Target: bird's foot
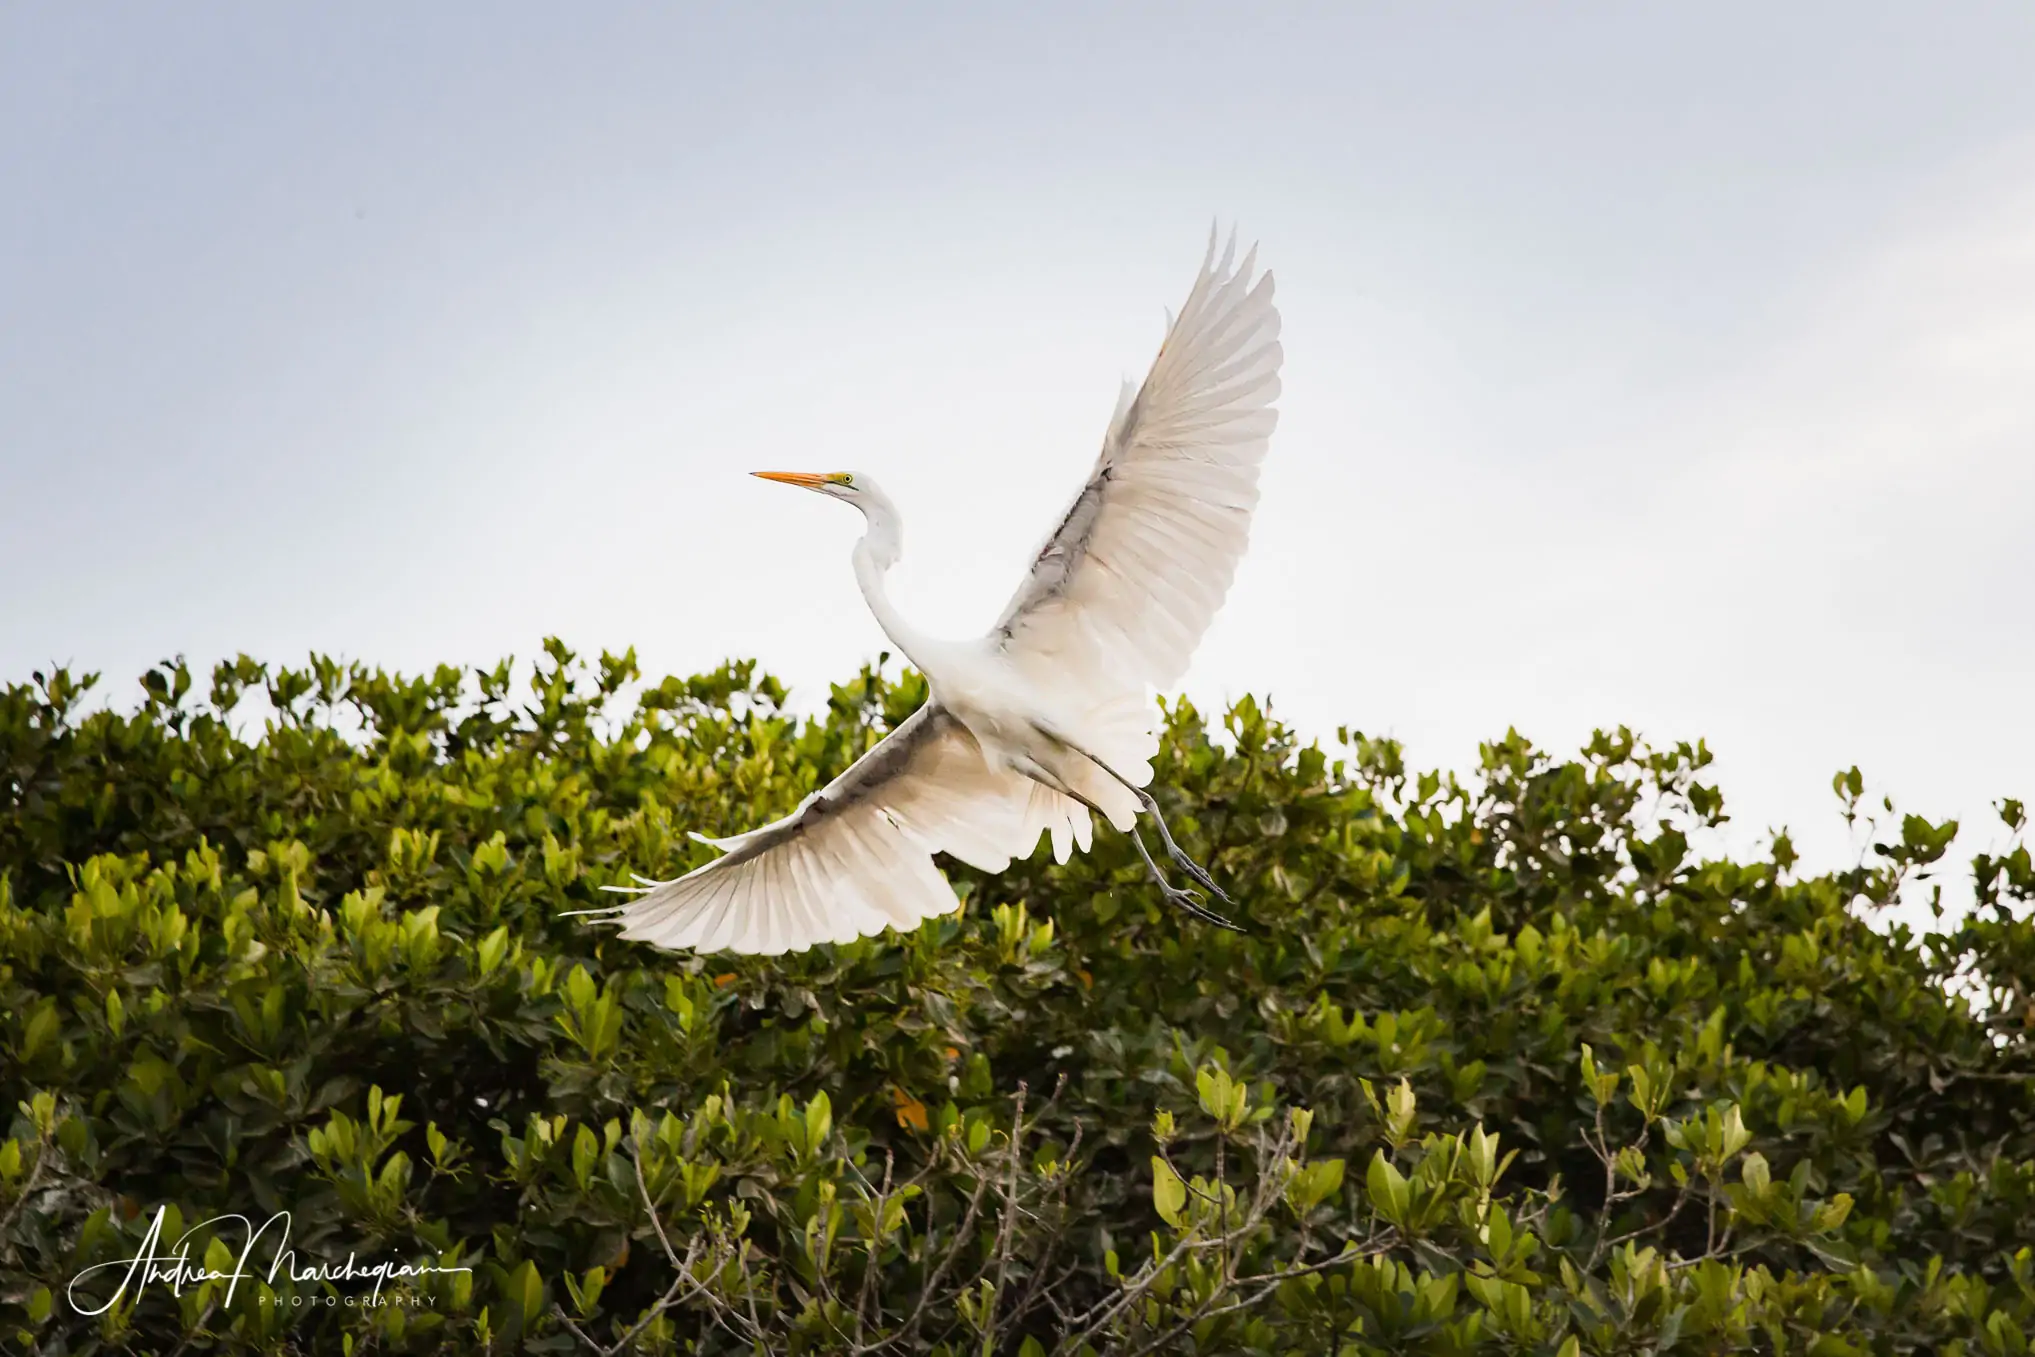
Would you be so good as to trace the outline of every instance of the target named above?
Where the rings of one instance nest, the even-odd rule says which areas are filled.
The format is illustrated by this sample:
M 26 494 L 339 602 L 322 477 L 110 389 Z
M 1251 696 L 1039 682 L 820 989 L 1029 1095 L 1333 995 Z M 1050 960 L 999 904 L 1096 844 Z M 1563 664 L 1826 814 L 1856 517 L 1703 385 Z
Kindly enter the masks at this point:
M 1206 906 L 1204 897 L 1194 890 L 1178 887 L 1169 882 L 1150 854 L 1140 834 L 1132 827 L 1133 841 L 1151 876 L 1167 903 L 1205 921 L 1233 931 L 1244 932 L 1244 928 Z M 1205 873 L 1189 860 L 1188 864 L 1199 881 L 1228 903 L 1235 904 L 1208 880 Z M 1174 849 L 1176 860 L 1185 856 Z
M 1206 906 L 1204 899 L 1197 891 L 1178 887 L 1162 880 L 1158 882 L 1163 897 L 1168 903 L 1204 921 L 1231 931 L 1246 932 L 1243 927 Z
M 1209 872 L 1182 849 L 1174 839 L 1159 809 L 1157 801 L 1150 793 L 1140 790 L 1139 796 L 1159 833 L 1164 848 L 1171 860 L 1199 885 L 1226 904 L 1234 906 L 1238 903 L 1216 883 Z
M 1176 846 L 1168 843 L 1170 857 L 1195 882 L 1225 904 L 1235 906 L 1238 902 L 1217 884 L 1207 870 Z

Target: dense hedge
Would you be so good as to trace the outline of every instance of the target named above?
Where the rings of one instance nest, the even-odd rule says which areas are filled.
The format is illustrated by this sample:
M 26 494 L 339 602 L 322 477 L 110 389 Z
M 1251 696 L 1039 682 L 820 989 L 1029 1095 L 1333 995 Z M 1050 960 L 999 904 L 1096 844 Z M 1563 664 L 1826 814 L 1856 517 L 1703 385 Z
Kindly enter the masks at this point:
M 84 710 L 85 683 L 59 671 L 0 695 L 0 1104 L 16 1111 L 0 1157 L 0 1340 L 49 1352 L 570 1350 L 628 1342 L 645 1351 L 1132 1352 L 2025 1352 L 2035 1327 L 2035 879 L 2025 847 L 1974 862 L 1980 909 L 1945 934 L 1877 933 L 1859 919 L 1942 864 L 1954 827 L 1880 813 L 1881 841 L 1853 871 L 1802 878 L 1784 837 L 1758 862 L 1698 861 L 1688 838 L 1724 815 L 1700 746 L 1652 751 L 1622 730 L 1559 762 L 1508 734 L 1466 779 L 1409 773 L 1392 743 L 1350 735 L 1325 752 L 1244 701 L 1213 732 L 1187 703 L 1170 706 L 1158 785 L 1174 829 L 1238 894 L 1251 932 L 1228 935 L 1163 910 L 1120 836 L 1062 867 L 1043 854 L 991 879 L 948 864 L 967 905 L 917 931 L 775 960 L 661 955 L 560 914 L 606 902 L 599 886 L 681 871 L 710 853 L 685 832 L 731 833 L 785 811 L 923 699 L 922 683 L 865 672 L 809 722 L 782 715 L 783 690 L 745 665 L 638 689 L 632 655 L 584 665 L 553 642 L 520 704 L 506 669 L 406 678 L 318 661 L 301 671 L 222 665 L 202 702 L 180 664 L 149 673 L 137 711 Z M 363 1292 L 356 1282 L 139 1287 L 98 1317 L 80 1314 L 66 1288 L 89 1265 L 135 1257 L 162 1206 L 162 1254 L 189 1221 L 287 1210 L 298 1255 L 471 1267 L 385 1288 L 417 1305 L 304 1304 Z M 231 1272 L 228 1229 L 190 1254 Z M 115 1267 L 77 1292 L 88 1310 L 114 1293 Z M 1866 823 L 1855 775 L 1838 779 L 1842 811 Z

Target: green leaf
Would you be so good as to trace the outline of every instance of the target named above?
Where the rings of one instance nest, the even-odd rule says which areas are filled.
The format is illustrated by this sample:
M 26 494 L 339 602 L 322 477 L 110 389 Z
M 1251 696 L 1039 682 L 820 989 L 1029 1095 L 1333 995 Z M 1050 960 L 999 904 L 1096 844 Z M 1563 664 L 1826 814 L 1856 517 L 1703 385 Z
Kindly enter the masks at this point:
M 1227 1072 L 1217 1067 L 1209 1066 L 1199 1070 L 1196 1079 L 1200 1107 L 1226 1130 L 1234 1130 L 1242 1119 L 1245 1090 L 1237 1084 Z
M 566 1002 L 575 1013 L 584 1013 L 594 1001 L 596 993 L 595 983 L 584 966 L 575 966 L 568 979 L 566 985 Z
M 1296 1171 L 1289 1187 L 1289 1201 L 1302 1213 L 1309 1211 L 1340 1190 L 1344 1180 L 1345 1170 L 1344 1160 L 1338 1158 L 1325 1160 L 1303 1166 Z
M 513 1273 L 509 1290 L 520 1306 L 525 1330 L 534 1325 L 544 1309 L 544 1288 L 534 1262 L 527 1260 Z
M 818 1156 L 825 1145 L 831 1133 L 833 1124 L 831 1102 L 825 1091 L 820 1091 L 810 1100 L 805 1109 L 805 1119 L 807 1138 L 807 1150 L 811 1155 Z
M 1186 1201 L 1187 1191 L 1185 1184 L 1163 1157 L 1155 1155 L 1151 1161 L 1153 1177 L 1152 1199 L 1154 1207 L 1160 1216 L 1168 1225 L 1178 1228 L 1182 1225 L 1182 1212 Z
M 500 966 L 506 955 L 509 939 L 507 925 L 502 925 L 486 935 L 476 947 L 477 972 L 484 977 L 492 975 Z
M 1722 1122 L 1721 1156 L 1727 1160 L 1737 1155 L 1751 1140 L 1751 1134 L 1744 1125 L 1738 1104 L 1734 1102 L 1724 1112 Z
M 1405 1231 L 1410 1218 L 1410 1187 L 1407 1179 L 1387 1158 L 1382 1150 L 1374 1154 L 1366 1175 L 1367 1190 L 1374 1209 L 1391 1224 Z

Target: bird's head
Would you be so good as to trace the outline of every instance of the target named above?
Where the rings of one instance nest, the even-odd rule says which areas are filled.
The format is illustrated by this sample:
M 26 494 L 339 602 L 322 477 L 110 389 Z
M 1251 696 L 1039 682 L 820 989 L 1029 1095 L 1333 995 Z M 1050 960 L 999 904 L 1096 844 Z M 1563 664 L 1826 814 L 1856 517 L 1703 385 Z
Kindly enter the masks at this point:
M 752 474 L 762 479 L 807 489 L 853 503 L 865 503 L 867 497 L 874 493 L 874 483 L 866 476 L 850 472 L 812 473 L 761 471 Z
M 755 472 L 762 479 L 808 489 L 851 504 L 862 512 L 870 527 L 861 545 L 879 565 L 886 568 L 901 556 L 901 526 L 894 506 L 873 479 L 861 473 L 843 472 L 823 473 Z

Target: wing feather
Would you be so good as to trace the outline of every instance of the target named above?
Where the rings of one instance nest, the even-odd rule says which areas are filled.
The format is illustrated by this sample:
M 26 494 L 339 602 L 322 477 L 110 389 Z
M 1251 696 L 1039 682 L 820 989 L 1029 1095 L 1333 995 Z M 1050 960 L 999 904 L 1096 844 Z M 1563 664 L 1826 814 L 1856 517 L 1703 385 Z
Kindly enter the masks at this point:
M 746 833 L 711 842 L 728 849 L 725 855 L 674 881 L 662 883 L 610 913 L 624 937 L 671 949 L 775 954 L 877 933 L 887 926 L 908 929 L 927 917 L 954 909 L 955 897 L 932 859 L 941 850 L 993 871 L 1036 846 L 1041 828 L 1057 827 L 1056 838 L 1074 829 L 1068 810 L 1086 816 L 1074 803 L 1020 776 L 991 769 L 965 727 L 935 702 L 929 702 L 789 816 Z M 1034 812 L 1039 793 L 1062 805 L 1044 825 Z
M 727 895 L 735 882 L 730 878 L 724 877 L 710 883 L 700 908 L 689 917 L 672 918 L 679 913 L 681 901 L 671 900 L 645 910 L 646 915 L 655 911 L 655 917 L 669 926 L 682 930 L 691 946 L 700 946 L 721 927 L 726 916 Z
M 1177 682 L 1230 588 L 1257 502 L 1259 471 L 1274 427 L 1283 353 L 1270 273 L 1253 280 L 1255 249 L 1234 269 L 1234 237 L 1217 260 L 1214 235 L 1203 268 L 1140 388 L 1124 387 L 1096 466 L 990 634 L 991 643 L 1040 680 L 1062 685 L 1086 683 L 1090 692 L 1137 693 Z
M 793 903 L 794 927 L 803 934 L 827 941 L 834 940 L 836 929 L 819 906 L 816 885 L 817 878 L 812 868 L 810 846 L 802 841 L 791 843 L 778 865 L 787 883 L 786 891 Z
M 831 938 L 832 930 L 826 923 L 823 915 L 812 902 L 809 883 L 804 875 L 804 867 L 807 851 L 804 843 L 795 843 L 786 852 L 771 860 L 767 869 L 777 881 L 777 888 L 785 899 L 791 928 L 795 935 Z

